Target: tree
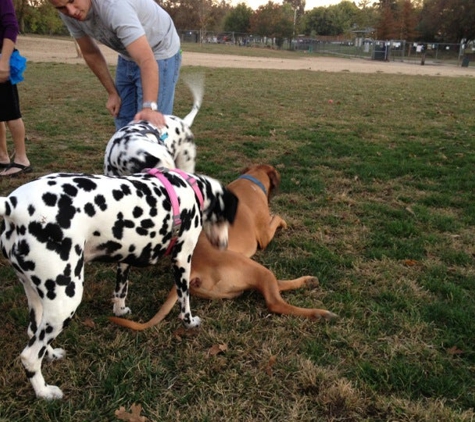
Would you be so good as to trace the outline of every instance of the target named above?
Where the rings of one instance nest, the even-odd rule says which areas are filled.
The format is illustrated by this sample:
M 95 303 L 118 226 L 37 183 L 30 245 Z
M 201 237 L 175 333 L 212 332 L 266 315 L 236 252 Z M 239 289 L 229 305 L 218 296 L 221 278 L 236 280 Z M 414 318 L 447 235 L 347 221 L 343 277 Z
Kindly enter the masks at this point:
M 371 0 L 361 0 L 358 4 L 359 13 L 355 16 L 355 20 L 357 27 L 362 28 L 366 28 L 373 27 L 376 25 L 379 15 L 377 7 Z
M 300 31 L 302 23 L 302 19 L 305 14 L 305 10 L 306 0 L 284 0 L 283 3 L 284 7 L 287 3 L 290 6 L 294 13 L 293 18 L 293 24 L 294 28 L 293 35 L 297 35 Z
M 340 35 L 350 30 L 357 22 L 360 11 L 354 3 L 345 0 L 336 5 L 325 7 L 314 8 L 306 14 L 303 27 L 306 34 L 316 33 L 317 35 L 332 36 Z
M 250 29 L 250 22 L 253 10 L 244 3 L 240 3 L 226 15 L 224 22 L 224 31 L 229 32 L 244 33 L 248 33 Z
M 419 27 L 419 31 L 428 39 L 436 41 L 451 42 L 460 42 L 463 40 L 475 40 L 475 8 L 473 4 L 473 0 L 427 0 L 424 4 L 421 15 L 421 19 Z
M 402 0 L 402 4 L 399 5 L 399 9 L 398 18 L 396 22 L 396 26 L 399 34 L 397 39 L 404 40 L 413 41 L 417 38 L 418 34 L 417 28 L 418 20 L 418 15 L 412 4 L 410 0 Z
M 282 47 L 285 38 L 290 39 L 292 38 L 293 28 L 293 11 L 289 4 L 282 6 L 270 1 L 265 5 L 259 7 L 251 17 L 251 32 L 262 37 L 270 37 L 274 43 L 274 38 L 278 47 Z
M 14 0 L 14 6 L 21 33 L 33 33 L 47 35 L 63 35 L 68 34 L 68 31 L 60 18 L 58 12 L 49 4 L 48 0 Z
M 182 30 L 198 29 L 201 31 L 219 31 L 223 28 L 224 17 L 232 7 L 226 1 L 210 0 L 162 0 L 161 5 L 171 16 L 177 29 Z
M 398 39 L 398 34 L 395 16 L 396 6 L 394 2 L 387 0 L 389 1 L 382 1 L 380 5 L 381 12 L 379 20 L 376 27 L 376 35 L 377 39 L 383 40 Z

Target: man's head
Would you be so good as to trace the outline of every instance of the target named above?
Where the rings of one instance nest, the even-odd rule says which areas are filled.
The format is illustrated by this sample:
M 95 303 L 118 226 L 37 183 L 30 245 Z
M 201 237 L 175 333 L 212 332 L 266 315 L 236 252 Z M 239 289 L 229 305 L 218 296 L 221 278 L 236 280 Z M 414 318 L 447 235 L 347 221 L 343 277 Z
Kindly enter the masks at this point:
M 92 0 L 49 0 L 50 3 L 61 13 L 67 16 L 75 19 L 81 21 L 85 20 L 91 7 Z

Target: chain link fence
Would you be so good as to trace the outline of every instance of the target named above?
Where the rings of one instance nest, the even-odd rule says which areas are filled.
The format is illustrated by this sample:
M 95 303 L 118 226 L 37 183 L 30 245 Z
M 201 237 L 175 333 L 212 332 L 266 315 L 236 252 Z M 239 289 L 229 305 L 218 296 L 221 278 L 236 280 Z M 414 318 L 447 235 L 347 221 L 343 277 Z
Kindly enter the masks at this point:
M 411 42 L 404 40 L 376 40 L 368 38 L 324 37 L 313 38 L 300 36 L 292 39 L 285 39 L 280 48 L 314 54 L 361 58 L 384 61 L 397 61 L 418 64 L 469 66 L 470 62 L 475 66 L 475 42 L 469 42 L 464 44 L 450 43 L 439 43 Z M 269 37 L 261 37 L 245 33 L 229 32 L 220 33 L 195 30 L 179 31 L 182 42 L 218 44 L 262 48 L 277 48 L 277 40 Z

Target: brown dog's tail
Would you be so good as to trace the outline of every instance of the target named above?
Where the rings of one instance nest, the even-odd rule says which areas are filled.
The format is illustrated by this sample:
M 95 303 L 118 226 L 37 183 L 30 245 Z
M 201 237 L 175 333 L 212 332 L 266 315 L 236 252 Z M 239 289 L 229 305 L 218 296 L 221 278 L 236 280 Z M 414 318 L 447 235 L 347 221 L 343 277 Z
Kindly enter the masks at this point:
M 152 319 L 145 323 L 138 323 L 124 318 L 114 317 L 109 317 L 110 321 L 118 325 L 138 331 L 141 331 L 156 325 L 160 323 L 169 313 L 175 304 L 178 298 L 175 285 L 171 290 L 165 302 L 159 310 Z

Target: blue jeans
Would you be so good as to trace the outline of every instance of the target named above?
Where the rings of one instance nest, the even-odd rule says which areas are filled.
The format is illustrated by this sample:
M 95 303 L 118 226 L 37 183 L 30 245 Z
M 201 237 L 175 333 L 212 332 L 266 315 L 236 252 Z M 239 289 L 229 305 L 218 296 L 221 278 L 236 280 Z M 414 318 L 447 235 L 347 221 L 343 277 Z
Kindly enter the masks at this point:
M 121 101 L 121 107 L 118 115 L 115 119 L 116 131 L 132 121 L 137 112 L 141 110 L 143 101 L 141 77 L 140 76 L 140 69 L 136 63 L 132 61 L 126 60 L 119 56 L 117 65 L 115 82 Z M 158 110 L 163 114 L 173 114 L 173 110 L 175 91 L 175 87 L 179 77 L 181 62 L 181 51 L 171 58 L 157 61 L 159 69 L 159 92 L 157 100 Z

